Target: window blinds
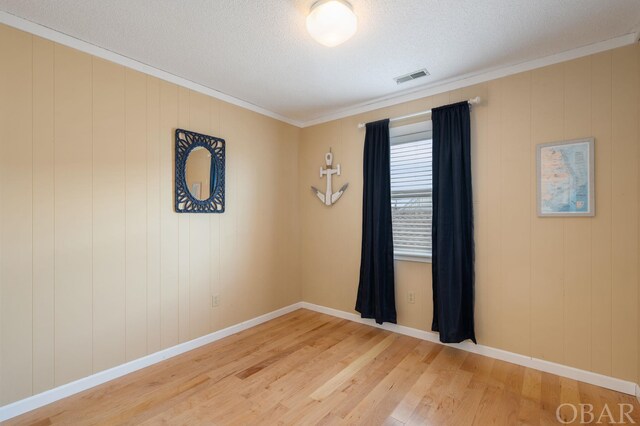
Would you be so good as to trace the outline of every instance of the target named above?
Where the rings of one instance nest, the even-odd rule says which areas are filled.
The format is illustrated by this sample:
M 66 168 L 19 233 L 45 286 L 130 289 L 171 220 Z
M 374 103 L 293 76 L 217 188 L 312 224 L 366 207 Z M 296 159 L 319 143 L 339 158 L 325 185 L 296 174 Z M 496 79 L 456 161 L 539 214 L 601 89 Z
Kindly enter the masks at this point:
M 394 251 L 397 256 L 431 257 L 432 187 L 432 143 L 430 131 L 407 133 L 391 137 L 390 159 L 392 216 Z

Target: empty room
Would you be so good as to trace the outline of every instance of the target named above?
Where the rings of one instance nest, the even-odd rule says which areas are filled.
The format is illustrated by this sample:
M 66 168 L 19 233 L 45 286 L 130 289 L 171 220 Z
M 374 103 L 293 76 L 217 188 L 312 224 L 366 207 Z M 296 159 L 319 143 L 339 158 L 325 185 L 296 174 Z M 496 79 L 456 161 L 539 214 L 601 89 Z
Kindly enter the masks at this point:
M 640 0 L 0 0 L 0 423 L 8 425 L 597 425 L 640 425 Z

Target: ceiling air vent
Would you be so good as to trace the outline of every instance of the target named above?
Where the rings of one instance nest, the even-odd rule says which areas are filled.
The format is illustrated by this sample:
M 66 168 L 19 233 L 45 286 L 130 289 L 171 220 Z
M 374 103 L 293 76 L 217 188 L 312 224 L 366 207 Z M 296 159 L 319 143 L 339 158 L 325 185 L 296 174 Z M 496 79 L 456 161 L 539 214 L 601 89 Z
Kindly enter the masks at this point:
M 400 84 L 410 81 L 423 77 L 430 75 L 428 71 L 425 69 L 421 69 L 405 75 L 398 77 L 397 77 L 393 80 L 395 80 L 397 84 Z

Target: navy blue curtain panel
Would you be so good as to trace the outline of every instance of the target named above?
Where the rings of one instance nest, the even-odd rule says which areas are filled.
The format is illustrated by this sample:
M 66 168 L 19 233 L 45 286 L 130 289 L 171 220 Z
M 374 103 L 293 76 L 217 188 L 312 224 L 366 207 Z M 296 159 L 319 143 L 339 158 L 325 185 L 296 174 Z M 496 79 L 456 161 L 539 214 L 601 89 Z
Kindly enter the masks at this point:
M 364 183 L 363 198 L 362 241 L 359 285 L 355 309 L 361 314 L 362 318 L 373 318 L 379 325 L 384 322 L 397 323 L 395 302 L 394 265 L 391 206 L 390 169 L 390 152 L 389 119 L 366 124 L 363 172 Z
M 457 343 L 469 339 L 476 343 L 474 328 L 474 235 L 470 142 L 470 111 L 467 101 L 432 109 L 433 135 L 433 206 L 432 239 L 432 276 L 434 312 L 433 317 L 432 330 L 439 332 L 441 343 Z

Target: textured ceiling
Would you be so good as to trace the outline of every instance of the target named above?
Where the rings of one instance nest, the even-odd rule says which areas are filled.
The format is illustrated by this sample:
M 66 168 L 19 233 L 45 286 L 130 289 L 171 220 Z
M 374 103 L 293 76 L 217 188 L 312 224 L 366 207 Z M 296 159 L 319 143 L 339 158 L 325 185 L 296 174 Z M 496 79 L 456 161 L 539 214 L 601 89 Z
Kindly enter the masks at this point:
M 305 16 L 313 0 L 0 0 L 0 9 L 251 103 L 300 122 L 313 120 L 348 107 L 453 78 L 539 58 L 634 32 L 640 28 L 640 0 L 351 0 L 359 21 L 359 30 L 351 40 L 335 48 L 327 48 L 313 41 L 305 29 Z M 422 68 L 428 68 L 431 76 L 398 86 L 392 78 Z

